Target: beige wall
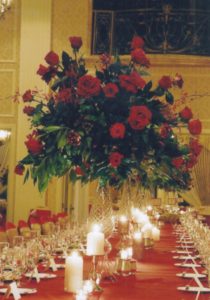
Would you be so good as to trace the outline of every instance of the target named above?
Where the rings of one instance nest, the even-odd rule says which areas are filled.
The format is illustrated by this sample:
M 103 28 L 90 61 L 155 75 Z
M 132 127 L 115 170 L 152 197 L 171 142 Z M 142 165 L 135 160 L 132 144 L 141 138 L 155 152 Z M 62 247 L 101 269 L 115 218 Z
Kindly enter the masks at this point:
M 12 145 L 10 170 L 9 207 L 8 218 L 16 221 L 20 218 L 26 218 L 30 209 L 39 205 L 43 205 L 47 204 L 52 210 L 58 211 L 62 208 L 61 203 L 63 195 L 63 181 L 53 181 L 48 190 L 46 196 L 41 196 L 30 182 L 23 186 L 21 178 L 14 175 L 13 170 L 15 165 L 15 161 L 23 157 L 26 152 L 24 145 L 25 137 L 29 129 L 26 117 L 22 113 L 22 105 L 16 106 L 8 96 L 14 95 L 18 87 L 22 93 L 26 88 L 32 88 L 37 85 L 42 88 L 46 88 L 35 73 L 39 64 L 43 62 L 43 58 L 50 48 L 59 53 L 63 50 L 70 51 L 68 39 L 71 35 L 81 36 L 83 40 L 83 44 L 82 53 L 84 53 L 89 65 L 93 66 L 96 61 L 97 57 L 90 57 L 91 31 L 91 22 L 92 18 L 91 14 L 92 0 L 14 0 L 12 8 L 7 14 L 4 19 L 0 19 L 0 126 L 12 128 Z M 178 73 L 183 75 L 185 82 L 184 89 L 190 94 L 202 94 L 206 93 L 210 94 L 209 82 L 210 78 L 210 58 L 203 57 L 163 55 L 150 55 L 152 66 L 151 71 L 153 80 L 157 80 L 163 75 L 171 75 Z M 210 95 L 188 102 L 194 111 L 194 115 L 202 120 L 205 130 L 210 130 Z M 95 184 L 91 189 L 85 188 L 81 193 L 81 189 L 69 192 L 68 191 L 70 202 L 74 200 L 78 197 L 85 198 L 86 205 L 81 214 L 84 216 L 86 213 L 87 202 L 88 196 L 93 197 L 95 190 Z M 83 210 L 82 208 L 78 206 L 76 210 Z

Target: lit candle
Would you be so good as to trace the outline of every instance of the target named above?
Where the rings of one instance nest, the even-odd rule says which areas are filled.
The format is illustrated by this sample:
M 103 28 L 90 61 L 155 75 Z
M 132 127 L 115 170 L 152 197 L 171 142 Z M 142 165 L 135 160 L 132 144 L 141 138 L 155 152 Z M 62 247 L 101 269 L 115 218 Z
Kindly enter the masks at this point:
M 149 222 L 148 224 L 145 224 L 142 229 L 143 237 L 146 238 L 152 238 L 152 226 Z
M 81 289 L 83 282 L 83 258 L 77 253 L 79 252 L 74 251 L 71 255 L 66 258 L 65 275 L 65 280 L 64 287 L 65 291 L 74 293 L 78 290 Z
M 154 227 L 152 229 L 152 239 L 155 241 L 159 241 L 160 239 L 160 230 L 158 228 Z
M 87 255 L 91 256 L 92 255 L 104 255 L 104 232 L 103 234 L 100 230 L 100 226 L 97 224 L 95 224 L 92 231 L 88 233 L 87 238 Z
M 129 247 L 125 250 L 127 250 L 128 259 L 131 259 L 133 255 L 133 248 L 131 247 Z
M 129 224 L 128 219 L 126 216 L 122 215 L 123 216 L 120 216 L 118 224 L 118 229 L 119 233 L 123 233 L 124 234 L 128 233 L 129 228 Z
M 138 232 L 134 232 L 133 237 L 133 241 L 134 245 L 138 245 L 142 243 L 142 235 L 140 231 L 136 231 Z
M 123 260 L 127 260 L 128 258 L 128 254 L 127 250 L 123 249 L 125 250 L 121 250 L 120 253 L 120 258 Z
M 92 293 L 93 289 L 93 282 L 91 280 L 87 280 L 84 282 L 83 291 L 88 294 Z

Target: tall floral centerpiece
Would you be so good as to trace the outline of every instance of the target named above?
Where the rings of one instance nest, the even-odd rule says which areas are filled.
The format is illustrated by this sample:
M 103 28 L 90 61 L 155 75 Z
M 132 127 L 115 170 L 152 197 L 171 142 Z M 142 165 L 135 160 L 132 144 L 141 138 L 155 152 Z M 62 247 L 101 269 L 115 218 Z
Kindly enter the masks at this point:
M 198 136 L 201 132 L 201 123 L 198 119 L 194 119 L 192 112 L 188 106 L 177 112 L 173 110 L 174 97 L 171 90 L 182 88 L 183 82 L 181 75 L 175 75 L 174 79 L 169 76 L 162 76 L 155 87 L 147 73 L 150 63 L 143 49 L 144 43 L 141 37 L 135 36 L 131 43 L 131 58 L 128 64 L 122 63 L 119 56 L 112 60 L 108 54 L 102 54 L 94 76 L 88 73 L 83 57 L 79 56 L 79 50 L 82 45 L 81 37 L 70 37 L 69 39 L 72 50 L 72 57 L 64 51 L 60 59 L 56 52 L 50 51 L 45 57 L 46 65 L 40 65 L 37 72 L 49 87 L 49 94 L 44 94 L 37 90 L 28 90 L 23 94 L 22 99 L 25 104 L 24 112 L 29 118 L 32 130 L 25 142 L 28 152 L 26 156 L 18 162 L 14 172 L 21 175 L 25 174 L 25 181 L 30 176 L 41 192 L 46 188 L 51 178 L 55 176 L 59 177 L 69 173 L 69 180 L 73 182 L 80 180 L 84 183 L 97 179 L 101 187 L 110 186 L 119 187 L 129 179 L 139 183 L 146 188 L 157 186 L 168 189 L 185 190 L 190 188 L 191 181 L 190 170 L 194 165 L 201 150 L 201 146 L 198 141 Z M 188 144 L 180 144 L 174 129 L 180 126 L 187 127 L 191 136 Z

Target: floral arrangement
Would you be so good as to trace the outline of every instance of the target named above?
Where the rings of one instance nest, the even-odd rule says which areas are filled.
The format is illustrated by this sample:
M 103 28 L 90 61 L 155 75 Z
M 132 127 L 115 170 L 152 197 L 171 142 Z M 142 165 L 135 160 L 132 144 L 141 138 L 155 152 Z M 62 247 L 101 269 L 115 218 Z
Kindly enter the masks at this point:
M 144 42 L 141 37 L 135 36 L 131 43 L 131 59 L 129 64 L 123 64 L 117 56 L 112 63 L 112 58 L 106 54 L 100 55 L 100 65 L 96 70 L 95 76 L 88 74 L 83 57 L 79 57 L 79 50 L 82 45 L 82 39 L 78 37 L 69 37 L 73 55 L 63 52 L 61 60 L 56 52 L 50 51 L 45 58 L 47 66 L 40 65 L 37 72 L 50 88 L 50 92 L 46 95 L 36 90 L 28 90 L 22 95 L 22 99 L 25 104 L 24 112 L 30 119 L 32 131 L 25 142 L 28 152 L 27 156 L 20 160 L 15 169 L 16 174 L 25 175 L 25 181 L 30 175 L 34 182 L 38 182 L 38 187 L 41 192 L 46 188 L 50 179 L 54 176 L 60 177 L 68 173 L 70 181 L 80 180 L 84 183 L 97 179 L 102 187 L 108 185 L 119 187 L 127 180 L 134 180 L 147 188 L 157 186 L 161 188 L 181 190 L 189 189 L 191 184 L 190 170 L 195 164 L 202 147 L 198 141 L 198 136 L 201 132 L 201 122 L 197 119 L 193 119 L 193 114 L 189 107 L 185 107 L 179 112 L 174 112 L 173 107 L 174 98 L 171 90 L 183 87 L 183 79 L 177 73 L 174 78 L 163 76 L 154 88 L 151 80 L 145 80 L 150 63 L 143 49 Z M 191 137 L 188 144 L 180 143 L 174 129 L 180 126 L 184 126 L 188 128 Z

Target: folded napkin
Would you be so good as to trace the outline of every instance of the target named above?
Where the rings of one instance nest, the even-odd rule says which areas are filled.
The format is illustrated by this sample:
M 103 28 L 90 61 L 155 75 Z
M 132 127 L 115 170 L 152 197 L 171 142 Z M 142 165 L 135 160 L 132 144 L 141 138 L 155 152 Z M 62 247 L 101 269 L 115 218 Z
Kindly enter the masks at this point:
M 11 222 L 6 222 L 5 229 L 7 230 L 14 229 L 17 227 Z
M 24 228 L 28 228 L 29 227 L 26 221 L 22 220 L 21 219 L 18 223 L 18 228 L 21 228 L 19 229 Z

